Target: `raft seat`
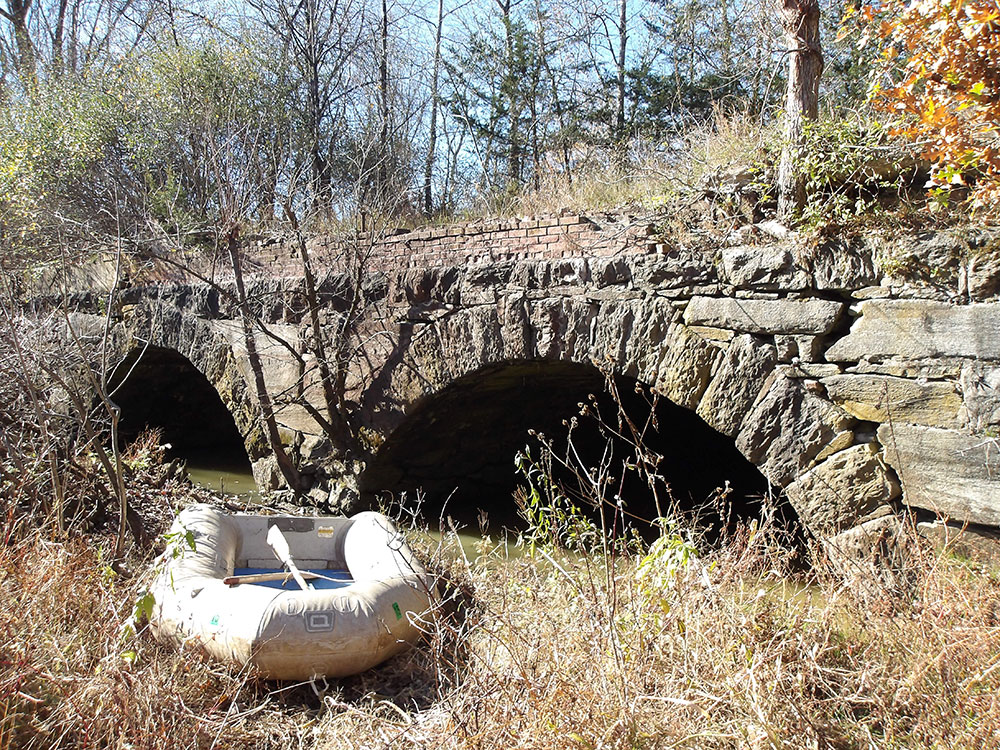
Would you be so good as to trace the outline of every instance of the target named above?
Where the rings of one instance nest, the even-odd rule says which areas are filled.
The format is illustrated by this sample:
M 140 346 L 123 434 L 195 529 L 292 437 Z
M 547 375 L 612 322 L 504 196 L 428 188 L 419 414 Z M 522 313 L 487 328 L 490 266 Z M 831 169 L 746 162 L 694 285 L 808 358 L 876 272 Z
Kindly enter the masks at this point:
M 341 569 L 319 568 L 304 568 L 302 572 L 315 573 L 325 577 L 321 578 L 310 579 L 309 583 L 317 590 L 325 590 L 343 588 L 353 584 L 354 580 L 349 571 Z M 277 589 L 290 590 L 298 590 L 299 586 L 289 573 L 287 581 L 271 581 L 249 584 L 240 584 L 246 586 L 258 586 Z M 262 567 L 239 567 L 234 569 L 233 575 L 238 576 L 254 574 L 276 573 L 283 572 L 282 568 Z M 327 580 L 334 577 L 335 581 Z

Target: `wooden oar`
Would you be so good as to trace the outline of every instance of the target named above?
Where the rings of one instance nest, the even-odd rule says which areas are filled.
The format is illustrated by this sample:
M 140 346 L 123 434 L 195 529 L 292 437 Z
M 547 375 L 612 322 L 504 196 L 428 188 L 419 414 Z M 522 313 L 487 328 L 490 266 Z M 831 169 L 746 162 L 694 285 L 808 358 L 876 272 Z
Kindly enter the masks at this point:
M 312 588 L 305 580 L 302 574 L 295 563 L 292 559 L 287 541 L 279 528 L 275 525 L 270 527 L 267 535 L 266 542 L 271 546 L 279 560 L 288 567 L 292 575 L 302 590 L 311 590 Z
M 291 577 L 291 573 L 284 571 L 276 571 L 276 572 L 248 574 L 228 576 L 223 579 L 224 583 L 230 586 L 242 584 L 248 584 L 263 583 L 283 580 Z M 304 579 L 309 580 L 323 577 L 319 575 L 305 570 L 302 574 Z
M 231 586 L 242 584 L 250 584 L 272 582 L 286 579 L 291 577 L 291 573 L 286 571 L 277 571 L 273 572 L 249 574 L 235 575 L 224 577 L 223 582 L 228 585 Z M 346 581 L 310 571 L 301 571 L 302 576 L 306 581 L 317 579 L 329 581 L 343 585 L 346 585 Z

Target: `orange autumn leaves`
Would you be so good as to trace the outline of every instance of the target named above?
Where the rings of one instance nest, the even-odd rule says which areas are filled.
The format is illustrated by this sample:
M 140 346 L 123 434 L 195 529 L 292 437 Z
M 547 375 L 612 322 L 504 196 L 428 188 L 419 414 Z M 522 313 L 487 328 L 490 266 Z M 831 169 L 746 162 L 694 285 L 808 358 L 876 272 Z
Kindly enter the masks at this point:
M 879 45 L 872 95 L 877 105 L 893 115 L 893 131 L 918 145 L 924 157 L 934 164 L 930 186 L 932 198 L 945 198 L 956 188 L 968 188 L 969 205 L 977 216 L 1000 218 L 1000 0 L 887 0 L 860 9 L 868 31 L 860 43 Z

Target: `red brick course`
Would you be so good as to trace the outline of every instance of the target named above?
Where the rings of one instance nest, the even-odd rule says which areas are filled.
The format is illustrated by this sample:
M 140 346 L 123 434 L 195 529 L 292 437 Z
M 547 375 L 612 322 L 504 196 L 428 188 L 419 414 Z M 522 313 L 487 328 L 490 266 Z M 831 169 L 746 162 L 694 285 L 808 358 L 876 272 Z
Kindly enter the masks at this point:
M 589 217 L 584 215 L 561 215 L 541 218 L 479 220 L 463 224 L 414 230 L 396 229 L 377 237 L 364 232 L 346 240 L 328 236 L 313 236 L 308 244 L 314 273 L 341 272 L 358 266 L 359 258 L 367 271 L 400 272 L 412 269 L 481 265 L 520 260 L 551 260 L 575 257 L 602 257 L 625 253 L 647 252 L 649 230 L 646 225 L 622 216 Z M 277 278 L 300 276 L 302 272 L 296 245 L 288 240 L 271 238 L 253 240 L 247 249 L 244 271 L 248 276 Z M 170 266 L 162 266 L 149 274 L 151 280 L 181 280 L 184 276 Z M 218 280 L 226 276 L 225 263 L 216 265 L 214 277 Z

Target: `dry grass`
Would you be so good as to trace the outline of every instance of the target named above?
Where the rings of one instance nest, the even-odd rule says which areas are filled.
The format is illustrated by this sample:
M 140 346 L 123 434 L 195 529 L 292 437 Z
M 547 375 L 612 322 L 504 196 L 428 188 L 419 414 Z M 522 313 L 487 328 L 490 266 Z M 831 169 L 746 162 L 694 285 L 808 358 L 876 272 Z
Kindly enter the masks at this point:
M 476 215 L 537 215 L 552 214 L 565 209 L 580 212 L 592 212 L 606 210 L 651 211 L 684 203 L 697 196 L 699 183 L 706 175 L 729 169 L 750 168 L 763 172 L 775 161 L 781 136 L 775 124 L 762 125 L 760 118 L 720 110 L 709 121 L 658 141 L 638 140 L 633 142 L 627 167 L 618 166 L 610 154 L 597 150 L 575 153 L 573 173 L 567 177 L 563 168 L 553 162 L 548 169 L 542 167 L 538 186 L 528 184 L 516 193 L 487 196 L 471 212 Z
M 141 586 L 141 575 L 110 570 L 102 554 L 111 541 L 94 535 L 56 543 L 34 533 L 0 549 L 0 748 L 70 747 L 563 748 L 985 748 L 1000 745 L 1000 588 L 994 576 L 920 548 L 911 555 L 907 589 L 856 598 L 832 577 L 803 582 L 791 578 L 765 533 L 744 531 L 719 549 L 655 583 L 637 577 L 638 559 L 564 556 L 511 558 L 489 553 L 468 564 L 457 551 L 436 550 L 437 561 L 459 593 L 423 645 L 371 672 L 343 681 L 290 686 L 259 681 L 162 648 L 145 635 L 123 642 L 119 631 Z M 141 572 L 149 555 L 130 560 L 126 567 Z

